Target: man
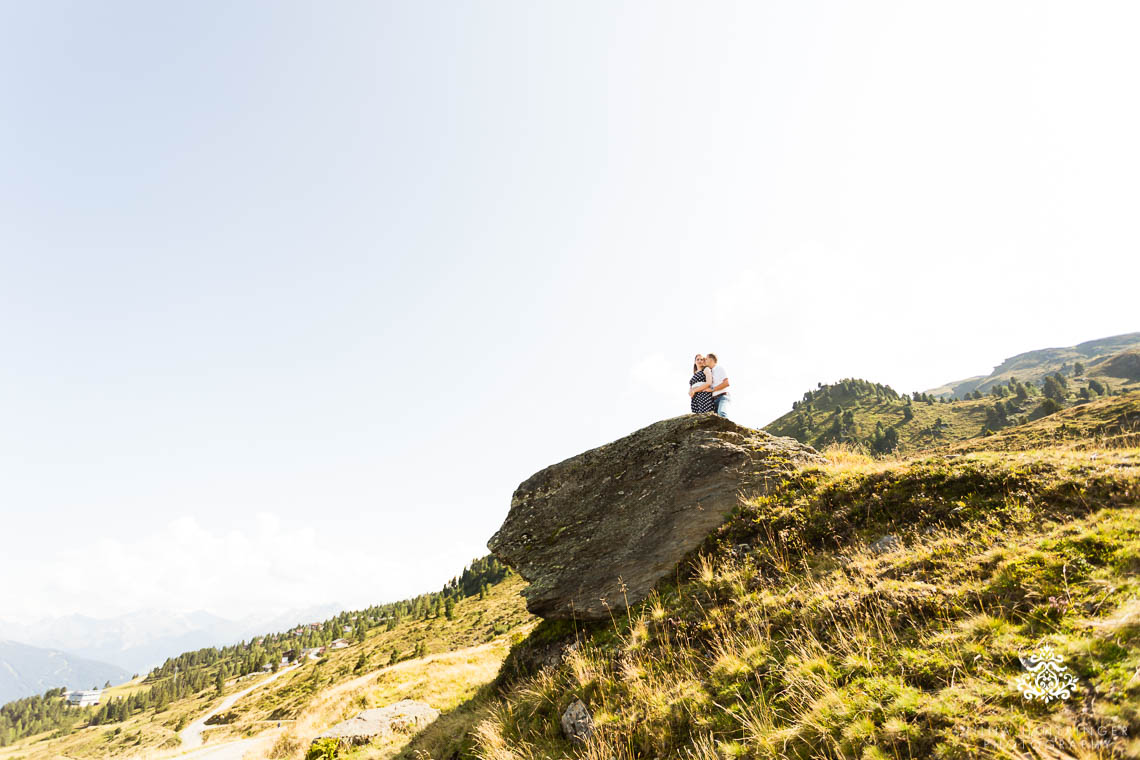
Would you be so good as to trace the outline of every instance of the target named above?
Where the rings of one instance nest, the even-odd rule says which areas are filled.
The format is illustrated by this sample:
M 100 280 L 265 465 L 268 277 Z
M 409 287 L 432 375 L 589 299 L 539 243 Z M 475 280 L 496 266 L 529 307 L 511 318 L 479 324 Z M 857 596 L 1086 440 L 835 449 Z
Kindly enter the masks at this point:
M 712 385 L 711 389 L 713 393 L 714 409 L 719 416 L 727 418 L 727 410 L 731 403 L 731 396 L 728 390 L 730 384 L 725 369 L 719 366 L 716 354 L 708 353 L 705 358 L 707 367 L 711 367 L 712 375 Z

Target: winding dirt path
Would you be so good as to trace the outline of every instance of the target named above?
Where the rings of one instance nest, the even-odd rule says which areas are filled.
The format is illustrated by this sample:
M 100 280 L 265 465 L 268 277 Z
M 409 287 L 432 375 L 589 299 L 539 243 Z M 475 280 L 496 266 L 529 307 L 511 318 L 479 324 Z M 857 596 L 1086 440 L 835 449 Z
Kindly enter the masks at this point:
M 250 693 L 270 683 L 278 677 L 299 667 L 299 664 L 284 669 L 263 681 L 227 697 L 215 708 L 190 724 L 179 733 L 183 745 L 173 755 L 164 753 L 139 756 L 137 760 L 264 760 L 273 741 L 286 729 L 271 729 L 253 737 L 226 741 L 204 746 L 203 736 L 208 718 L 228 709 Z M 304 736 L 311 736 L 327 728 L 326 714 L 328 709 L 347 702 L 355 692 L 375 682 L 380 673 L 401 671 L 424 666 L 436 661 L 470 656 L 501 644 L 500 639 L 470 647 L 432 654 L 418 659 L 408 660 L 373 671 L 334 686 L 321 693 L 316 705 L 310 705 L 309 713 L 301 716 L 291 729 Z
M 178 756 L 176 760 L 244 760 L 248 757 L 262 758 L 266 755 L 264 751 L 272 737 L 263 736 L 228 742 L 214 746 L 202 748 L 183 755 Z
M 228 696 L 214 709 L 188 725 L 179 733 L 183 750 L 193 751 L 203 746 L 203 734 L 206 728 L 206 722 L 214 716 L 231 708 L 236 702 L 250 693 L 270 683 L 282 675 L 298 668 L 300 664 L 295 664 L 288 667 L 281 669 L 266 679 L 248 688 Z M 207 750 L 202 753 L 195 752 L 191 757 L 198 759 L 222 760 L 222 758 L 239 760 L 242 755 L 216 755 Z M 256 739 L 233 741 L 209 750 L 219 750 L 237 745 L 247 745 Z

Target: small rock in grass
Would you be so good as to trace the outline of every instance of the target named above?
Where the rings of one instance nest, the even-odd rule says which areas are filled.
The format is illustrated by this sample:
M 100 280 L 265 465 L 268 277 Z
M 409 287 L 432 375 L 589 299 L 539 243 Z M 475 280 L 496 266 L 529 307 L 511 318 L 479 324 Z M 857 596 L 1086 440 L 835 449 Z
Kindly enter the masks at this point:
M 593 733 L 593 720 L 584 703 L 579 699 L 573 702 L 562 715 L 561 726 L 564 736 L 573 743 L 585 743 Z
M 876 539 L 870 546 L 873 551 L 880 554 L 890 552 L 902 548 L 902 540 L 897 536 L 889 534 Z

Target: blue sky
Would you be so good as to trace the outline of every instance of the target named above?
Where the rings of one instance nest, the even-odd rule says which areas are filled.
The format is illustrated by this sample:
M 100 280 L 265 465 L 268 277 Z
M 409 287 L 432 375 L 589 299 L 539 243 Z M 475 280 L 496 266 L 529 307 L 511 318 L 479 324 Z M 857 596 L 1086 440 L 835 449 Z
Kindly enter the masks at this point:
M 0 7 L 0 418 L 1 618 L 161 607 L 236 615 L 332 601 L 365 605 L 435 588 L 484 550 L 519 482 L 543 466 L 685 409 L 690 356 L 715 349 L 733 380 L 738 420 L 759 427 L 818 382 L 859 375 L 912 391 L 980 372 L 1016 352 L 1140 329 L 1135 303 L 1140 114 L 1132 73 L 1140 69 L 1135 6 L 1120 4 L 713 3 L 32 3 Z

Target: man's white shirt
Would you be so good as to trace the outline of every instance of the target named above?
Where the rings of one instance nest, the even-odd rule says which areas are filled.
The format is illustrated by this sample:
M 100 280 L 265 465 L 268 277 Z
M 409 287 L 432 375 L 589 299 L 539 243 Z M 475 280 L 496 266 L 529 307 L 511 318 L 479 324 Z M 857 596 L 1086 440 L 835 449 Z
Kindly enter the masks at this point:
M 727 375 L 726 370 L 719 364 L 712 368 L 712 387 L 714 388 L 719 385 L 727 379 Z M 728 388 L 727 388 L 716 391 L 713 392 L 714 397 L 728 394 Z

